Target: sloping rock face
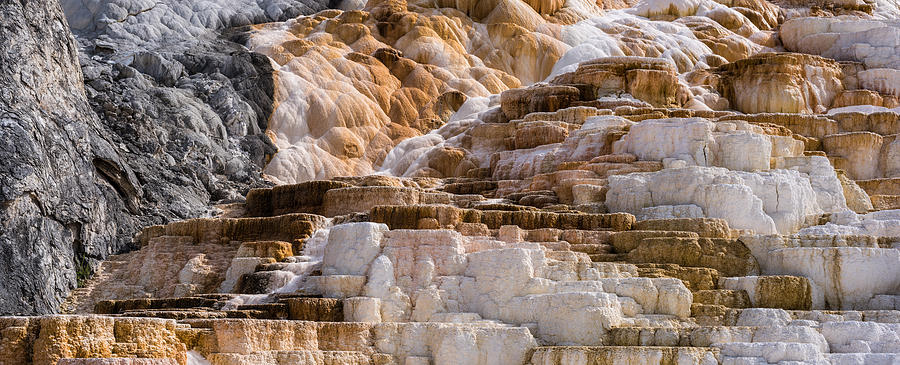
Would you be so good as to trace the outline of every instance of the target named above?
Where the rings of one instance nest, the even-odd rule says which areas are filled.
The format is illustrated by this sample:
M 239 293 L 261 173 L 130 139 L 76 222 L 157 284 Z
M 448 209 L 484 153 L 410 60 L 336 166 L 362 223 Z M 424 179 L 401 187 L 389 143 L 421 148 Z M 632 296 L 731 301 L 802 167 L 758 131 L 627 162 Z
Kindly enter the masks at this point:
M 559 27 L 558 23 L 584 19 L 590 11 L 600 11 L 594 4 L 586 8 L 556 9 L 563 4 L 529 6 L 519 1 L 438 3 L 391 0 L 368 2 L 362 9 L 344 12 L 328 11 L 282 23 L 260 27 L 251 37 L 250 47 L 271 57 L 280 66 L 278 105 L 270 130 L 279 150 L 264 172 L 274 181 L 288 183 L 346 175 L 370 174 L 382 164 L 388 152 L 401 140 L 426 133 L 444 124 L 468 97 L 483 97 L 543 79 L 567 47 L 564 43 L 539 31 L 540 26 Z M 540 14 L 550 17 L 547 23 Z
M 210 214 L 216 202 L 240 201 L 251 187 L 267 186 L 258 173 L 276 149 L 264 134 L 274 101 L 274 80 L 268 59 L 218 37 L 216 32 L 227 26 L 248 24 L 247 16 L 256 22 L 284 19 L 325 8 L 327 4 L 292 2 L 257 4 L 257 11 L 244 13 L 239 4 L 193 5 L 206 14 L 202 22 L 179 2 L 164 3 L 63 1 L 64 16 L 57 1 L 46 3 L 4 4 L 4 19 L 25 19 L 4 29 L 4 136 L 2 245 L 4 266 L 22 269 L 4 274 L 4 294 L 0 307 L 2 313 L 32 314 L 54 312 L 67 292 L 92 273 L 99 261 L 111 254 L 134 247 L 131 237 L 143 226 Z M 77 37 L 73 39 L 67 24 L 72 24 Z M 169 43 L 159 43 L 162 34 Z
M 268 154 L 274 153 L 274 148 L 263 134 L 271 107 L 273 94 L 271 68 L 264 57 L 234 49 L 234 53 L 212 50 L 203 53 L 181 54 L 181 61 L 174 61 L 180 72 L 168 82 L 119 63 L 108 64 L 83 58 L 87 94 L 90 102 L 102 122 L 105 138 L 118 147 L 117 152 L 126 159 L 136 175 L 143 190 L 132 199 L 139 201 L 134 212 L 146 217 L 144 223 L 161 223 L 174 218 L 185 218 L 208 214 L 212 202 L 239 200 L 250 186 L 265 186 L 258 174 Z M 161 67 L 157 62 L 165 62 L 158 54 L 141 54 L 149 59 L 147 67 Z
M 745 58 L 765 46 L 773 46 L 771 28 L 778 19 L 763 4 L 747 11 L 765 31 L 743 16 L 728 23 L 724 17 L 691 17 L 671 23 L 649 22 L 640 7 L 613 11 L 614 15 L 601 17 L 604 8 L 616 8 L 627 4 L 585 1 L 537 3 L 517 1 L 466 2 L 392 1 L 371 1 L 353 11 L 327 11 L 283 23 L 261 26 L 251 36 L 249 46 L 277 61 L 281 93 L 270 130 L 279 151 L 264 171 L 270 180 L 283 184 L 346 175 L 368 174 L 381 169 L 394 168 L 390 152 L 407 138 L 426 134 L 417 144 L 438 144 L 436 136 L 425 133 L 454 121 L 449 117 L 468 101 L 545 80 L 558 88 L 539 88 L 528 92 L 509 90 L 508 99 L 526 99 L 535 92 L 558 107 L 571 101 L 589 101 L 612 95 L 623 105 L 709 109 L 707 102 L 720 109 L 724 99 L 700 89 L 694 92 L 676 74 Z M 690 9 L 697 14 L 737 13 L 728 6 L 709 4 L 709 8 Z M 611 56 L 635 57 L 631 60 L 588 61 Z M 460 160 L 453 151 L 443 151 L 440 158 Z M 516 107 L 540 109 L 547 101 Z M 583 86 L 578 92 L 565 88 Z M 573 73 L 587 79 L 573 79 Z M 513 120 L 522 115 L 506 115 Z
M 61 0 L 63 9 L 73 32 L 101 40 L 107 46 L 114 46 L 117 50 L 130 52 L 167 49 L 174 47 L 190 46 L 196 43 L 196 38 L 214 37 L 212 30 L 243 26 L 271 21 L 284 20 L 325 9 L 330 4 L 323 2 L 292 0 L 256 0 L 224 1 L 220 0 L 184 1 L 105 0 L 88 3 L 72 0 Z
M 171 220 L 209 215 L 214 204 L 240 201 L 250 188 L 266 186 L 259 173 L 276 149 L 265 133 L 275 105 L 275 77 L 269 59 L 259 54 L 249 52 L 239 44 L 242 32 L 232 29 L 254 23 L 287 19 L 327 8 L 328 4 L 314 1 L 170 2 L 121 1 L 111 0 L 84 5 L 81 1 L 61 1 L 81 50 L 81 61 L 88 99 L 100 118 L 107 138 L 129 162 L 143 187 L 139 215 L 143 225 L 164 223 Z
M 67 292 L 76 286 L 76 265 L 87 265 L 88 258 L 99 259 L 129 244 L 133 223 L 125 213 L 136 204 L 131 198 L 141 192 L 135 176 L 116 153 L 115 148 L 100 136 L 102 128 L 85 97 L 75 44 L 58 3 L 26 2 L 4 2 L 0 7 L 3 19 L 20 19 L 14 24 L 5 24 L 0 31 L 0 41 L 3 49 L 0 75 L 2 122 L 2 171 L 0 183 L 0 262 L 6 269 L 2 275 L 0 312 L 30 314 L 53 312 Z
M 128 212 L 99 222 L 120 230 L 134 250 L 112 254 L 59 307 L 64 315 L 0 318 L 0 364 L 600 364 L 900 364 L 900 112 L 895 86 L 894 23 L 900 12 L 895 2 L 707 1 L 428 1 L 380 0 L 312 5 L 289 0 L 260 0 L 144 3 L 112 0 L 97 7 L 65 2 L 81 46 L 86 95 L 70 110 L 97 130 L 83 140 L 98 152 L 108 143 L 115 153 L 101 159 L 66 153 L 94 166 L 97 190 L 110 198 L 89 203 Z M 172 38 L 170 47 L 155 49 L 156 35 Z M 11 71 L 26 87 L 33 80 Z

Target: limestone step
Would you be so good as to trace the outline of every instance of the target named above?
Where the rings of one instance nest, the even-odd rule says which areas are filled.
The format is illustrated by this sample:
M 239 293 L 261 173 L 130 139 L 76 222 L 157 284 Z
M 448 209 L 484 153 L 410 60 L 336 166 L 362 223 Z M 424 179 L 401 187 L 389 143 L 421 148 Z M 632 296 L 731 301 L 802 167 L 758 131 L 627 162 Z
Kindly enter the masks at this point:
M 234 257 L 270 257 L 278 261 L 282 261 L 288 257 L 294 256 L 293 246 L 290 242 L 276 241 L 249 241 L 245 242 L 242 242 L 237 251 Z
M 462 181 L 452 182 L 444 185 L 441 190 L 448 193 L 460 195 L 465 194 L 476 194 L 483 195 L 487 197 L 492 197 L 498 186 L 496 181 L 474 179 L 469 181 Z
M 790 310 L 809 310 L 813 307 L 812 287 L 807 277 L 786 275 L 770 275 L 768 276 L 753 276 L 720 278 L 719 286 L 724 289 L 738 290 L 745 293 L 749 302 L 747 307 L 775 308 Z
M 900 195 L 871 195 L 870 197 L 874 210 L 887 210 L 900 209 Z
M 868 322 L 890 324 L 900 323 L 900 311 L 896 310 L 833 311 L 829 310 L 786 310 L 774 308 L 730 308 L 720 305 L 696 304 L 691 305 L 691 315 L 698 325 L 705 326 L 765 325 L 786 325 L 793 321 L 807 321 L 820 323 L 827 322 Z
M 265 304 L 258 304 L 238 305 L 236 311 L 241 312 L 249 312 L 257 315 L 250 318 L 263 319 L 289 319 L 289 306 L 282 303 L 267 303 Z
M 491 229 L 497 229 L 505 225 L 516 225 L 525 230 L 544 228 L 575 229 L 584 230 L 598 230 L 609 229 L 618 231 L 631 229 L 635 216 L 626 213 L 590 214 L 559 213 L 540 211 L 484 211 L 472 209 L 463 209 L 447 205 L 395 205 L 393 206 L 376 206 L 370 211 L 369 216 L 370 221 L 387 224 L 391 229 L 416 229 L 421 219 L 436 219 L 441 227 L 454 226 L 460 223 L 484 223 Z
M 865 190 L 867 194 L 871 196 L 876 195 L 900 195 L 900 177 L 895 177 L 891 178 L 884 178 L 864 180 L 855 180 L 856 184 L 864 190 Z
M 868 302 L 868 308 L 876 310 L 900 310 L 900 295 L 876 295 Z
M 238 295 L 220 294 L 189 297 L 154 299 L 142 299 L 99 302 L 94 312 L 99 314 L 172 319 L 207 319 L 230 318 L 263 319 L 285 319 L 309 321 L 343 321 L 343 303 L 340 299 L 309 297 L 301 297 L 294 295 L 273 295 L 266 298 L 271 303 L 249 304 L 238 305 L 227 310 L 229 300 L 238 298 Z
M 733 308 L 729 308 L 723 305 L 692 303 L 691 308 L 691 317 L 695 319 L 696 323 L 702 326 L 723 326 L 734 325 L 740 313 Z
M 262 320 L 283 319 L 287 319 L 283 309 L 273 308 L 254 308 L 253 306 L 245 307 L 240 306 L 236 309 L 230 310 L 211 310 L 202 308 L 160 310 L 155 309 L 141 310 L 131 310 L 118 314 L 108 315 L 112 316 L 169 319 L 181 320 L 196 319 L 257 319 Z
M 821 351 L 828 351 L 828 346 L 826 340 L 816 328 L 800 322 L 792 325 L 776 326 L 705 326 L 673 328 L 669 327 L 620 327 L 611 329 L 609 335 L 611 344 L 619 346 L 664 346 L 705 347 L 716 346 L 726 343 L 806 343 L 815 345 Z
M 545 347 L 537 347 L 532 354 L 530 364 L 535 365 L 578 365 L 601 364 L 677 364 L 681 365 L 698 364 L 709 365 L 718 364 L 719 350 L 715 348 L 703 347 L 671 347 L 649 346 L 547 346 Z
M 621 262 L 593 262 L 591 265 L 593 269 L 597 270 L 601 278 L 621 278 L 638 277 L 638 270 L 635 265 Z
M 196 308 L 221 309 L 227 300 L 236 296 L 229 294 L 209 294 L 186 297 L 142 299 L 116 300 L 103 301 L 98 302 L 94 309 L 94 313 L 99 314 L 120 314 L 126 311 L 158 309 L 189 309 Z
M 730 229 L 727 222 L 723 219 L 711 218 L 678 218 L 674 219 L 657 219 L 637 221 L 633 229 L 638 230 L 669 231 L 690 232 L 697 233 L 700 237 L 717 238 L 728 238 L 732 237 L 734 232 Z
M 585 253 L 590 255 L 605 254 L 611 253 L 612 249 L 612 246 L 605 244 L 572 244 L 570 247 L 571 250 L 577 252 Z
M 177 332 L 184 330 L 172 320 L 122 317 L 70 315 L 55 315 L 35 317 L 0 317 L 0 364 L 18 364 L 55 365 L 61 359 L 84 358 L 123 358 L 176 359 L 178 364 L 184 364 L 185 346 L 179 338 Z M 144 365 L 169 365 L 173 362 L 146 363 L 142 360 L 134 363 Z M 112 359 L 111 364 L 123 364 Z
M 257 266 L 256 269 L 257 272 L 268 271 L 289 271 L 290 266 L 293 263 L 285 262 L 276 262 L 272 263 L 264 263 Z
M 506 211 L 510 212 L 521 211 L 538 211 L 538 208 L 531 206 L 515 204 L 502 203 L 488 202 L 476 204 L 471 208 L 474 209 L 484 211 Z
M 590 254 L 589 256 L 592 262 L 599 263 L 612 263 L 614 262 L 625 263 L 626 261 L 624 256 L 620 254 L 612 253 L 600 253 L 596 254 Z
M 751 307 L 750 298 L 745 290 L 716 289 L 714 290 L 701 290 L 693 292 L 693 303 L 697 304 L 716 305 L 722 305 L 729 308 L 746 308 Z
M 789 310 L 788 312 L 793 319 L 798 320 L 810 320 L 819 322 L 830 321 L 838 322 L 849 321 L 858 321 L 882 323 L 893 324 L 900 323 L 900 310 L 872 310 L 850 311 L 812 310 L 808 311 L 794 310 Z
M 679 328 L 657 327 L 618 327 L 610 329 L 609 336 L 611 346 L 657 346 L 680 347 L 708 347 L 712 344 L 726 340 L 751 341 L 755 327 L 743 326 L 700 326 L 696 327 Z
M 57 365 L 179 365 L 178 361 L 174 359 L 162 358 L 71 358 L 67 359 L 62 359 L 58 360 Z
M 846 353 L 844 354 L 825 354 L 824 356 L 832 365 L 855 365 L 859 364 L 872 365 L 893 365 L 900 364 L 900 354 L 892 353 Z
M 666 264 L 645 263 L 636 265 L 638 276 L 652 278 L 667 277 L 680 279 L 685 285 L 689 289 L 693 292 L 703 290 L 711 290 L 718 289 L 718 285 L 720 276 L 718 270 L 700 267 L 685 267 L 675 264 Z
M 488 323 L 488 321 L 483 320 L 481 316 L 477 313 L 461 312 L 456 313 L 435 313 L 429 318 L 429 322 L 450 323 Z
M 317 229 L 325 226 L 325 218 L 319 215 L 300 213 L 287 214 L 267 217 L 241 218 L 198 218 L 175 222 L 162 226 L 152 226 L 146 228 L 136 237 L 145 247 L 152 239 L 165 236 L 174 237 L 190 237 L 194 243 L 206 243 L 227 244 L 234 241 L 244 242 L 257 241 L 280 241 L 296 243 L 307 238 Z
M 374 363 L 374 358 L 384 359 L 389 358 L 379 354 L 370 354 L 358 351 L 331 351 L 309 350 L 291 350 L 289 351 L 267 351 L 255 352 L 251 354 L 229 353 L 211 353 L 206 358 L 212 365 L 239 364 L 330 364 L 353 365 L 370 365 Z
M 637 247 L 627 253 L 625 257 L 627 262 L 638 264 L 649 263 L 675 264 L 687 267 L 702 267 L 714 269 L 726 276 L 744 276 L 758 271 L 758 264 L 748 248 L 740 240 L 727 238 L 689 237 L 654 237 L 641 239 Z
M 728 363 L 730 360 L 739 363 L 766 363 L 770 364 L 791 363 L 801 363 L 812 364 L 821 363 L 824 358 L 822 350 L 817 344 L 809 343 L 785 342 L 731 342 L 716 344 L 715 346 L 720 349 L 720 353 L 724 363 Z
M 202 353 L 240 353 L 244 354 L 286 351 L 360 351 L 368 353 L 374 353 L 372 338 L 375 325 L 370 323 L 348 322 L 326 322 L 244 319 L 214 319 L 210 320 L 197 319 L 181 321 L 189 325 L 196 335 L 203 339 L 195 349 Z
M 287 306 L 288 310 L 288 318 L 294 320 L 333 322 L 339 322 L 344 320 L 343 305 L 343 301 L 339 299 L 329 298 L 318 298 L 301 297 L 297 298 L 288 298 L 280 299 L 279 302 Z
M 628 163 L 616 162 L 592 162 L 579 167 L 579 169 L 595 172 L 600 177 L 605 179 L 614 175 L 620 175 L 635 172 L 652 172 L 660 170 L 662 166 L 658 161 L 633 161 Z
M 342 179 L 346 181 L 311 181 L 293 185 L 280 186 L 270 189 L 253 189 L 247 198 L 247 215 L 262 217 L 284 214 L 307 213 L 332 217 L 356 213 L 364 213 L 379 205 L 414 204 L 452 204 L 456 199 L 456 194 L 428 189 L 412 181 L 386 177 L 379 178 L 361 177 L 357 179 Z M 489 190 L 479 190 L 479 188 L 490 188 L 492 183 L 496 187 L 496 182 L 485 181 L 477 182 L 473 181 L 473 185 L 469 187 L 459 187 L 459 192 L 463 193 L 461 201 L 484 200 L 484 196 L 477 193 L 490 195 Z
M 242 313 L 229 313 L 229 311 L 208 310 L 200 308 L 194 308 L 190 309 L 155 310 L 127 310 L 114 316 L 120 315 L 124 317 L 131 317 L 152 318 L 180 320 L 191 319 L 213 319 L 236 318 L 246 318 L 245 314 L 241 317 Z
M 320 213 L 323 199 L 325 194 L 328 190 L 352 186 L 351 184 L 338 181 L 310 181 L 304 183 L 289 185 L 282 185 L 265 189 L 254 189 L 249 192 L 246 198 L 246 211 L 248 216 L 255 217 L 261 217 L 293 213 Z
M 553 250 L 545 253 L 545 257 L 555 260 L 567 262 L 578 263 L 590 263 L 591 261 L 589 255 L 581 252 L 572 251 L 568 250 Z
M 699 326 L 675 328 L 667 327 L 616 327 L 609 330 L 610 345 L 621 346 L 653 346 L 676 347 L 708 347 L 715 343 L 739 341 L 744 342 L 751 342 L 755 333 L 759 331 L 759 327 L 747 326 Z
M 633 230 L 629 231 L 618 232 L 611 235 L 610 242 L 616 253 L 625 254 L 638 247 L 641 241 L 647 238 L 666 237 L 674 237 L 699 238 L 699 236 L 696 232 L 680 231 L 641 230 Z
M 555 192 L 550 190 L 540 190 L 538 191 L 519 192 L 504 196 L 505 199 L 518 204 L 540 208 L 544 208 L 548 206 L 554 205 L 560 202 L 559 198 Z
M 610 237 L 617 232 L 609 230 L 590 230 L 568 229 L 545 228 L 526 230 L 520 228 L 516 226 L 501 226 L 496 235 L 501 240 L 506 241 L 513 240 L 517 241 L 540 242 L 561 242 L 569 244 L 570 249 L 574 247 L 583 247 L 588 250 L 595 245 L 601 245 L 595 247 L 602 247 L 608 245 Z

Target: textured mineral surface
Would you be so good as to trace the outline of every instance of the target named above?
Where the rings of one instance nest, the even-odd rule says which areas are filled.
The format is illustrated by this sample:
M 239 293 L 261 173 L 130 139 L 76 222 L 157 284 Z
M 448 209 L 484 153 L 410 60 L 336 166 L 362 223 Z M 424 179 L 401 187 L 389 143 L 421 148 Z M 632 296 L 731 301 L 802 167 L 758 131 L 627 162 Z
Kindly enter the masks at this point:
M 93 0 L 0 2 L 0 308 L 0 365 L 202 365 L 375 364 L 379 365 L 822 364 L 900 364 L 900 4 L 895 0 L 452 0 Z

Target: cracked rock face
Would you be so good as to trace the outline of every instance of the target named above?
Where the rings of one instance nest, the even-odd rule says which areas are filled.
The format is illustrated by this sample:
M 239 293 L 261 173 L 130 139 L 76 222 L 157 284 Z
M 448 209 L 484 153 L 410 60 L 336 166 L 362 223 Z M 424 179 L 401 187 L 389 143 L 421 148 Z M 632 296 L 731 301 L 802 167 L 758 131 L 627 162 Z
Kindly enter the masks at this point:
M 101 137 L 102 127 L 86 98 L 74 41 L 58 4 L 37 2 L 5 2 L 0 7 L 3 18 L 22 20 L 0 28 L 0 41 L 4 50 L 0 56 L 0 83 L 3 97 L 0 106 L 0 134 L 3 140 L 0 200 L 0 265 L 6 268 L 0 289 L 4 294 L 0 300 L 0 312 L 29 314 L 54 312 L 63 297 L 76 283 L 76 264 L 76 260 L 100 259 L 128 244 L 133 222 L 126 214 L 138 204 L 134 199 L 140 188 L 134 174 L 122 160 L 110 143 Z
M 84 4 L 80 1 L 4 4 L 4 19 L 25 19 L 23 23 L 4 27 L 3 124 L 2 224 L 0 254 L 5 267 L 21 268 L 4 274 L 3 293 L 14 293 L 0 298 L 0 313 L 55 313 L 63 296 L 96 268 L 97 261 L 132 246 L 132 235 L 145 225 L 211 214 L 213 203 L 241 201 L 250 187 L 265 186 L 259 172 L 275 148 L 264 132 L 273 109 L 274 81 L 269 60 L 217 35 L 226 27 L 276 20 L 323 9 L 327 4 L 293 1 L 248 3 L 106 1 Z

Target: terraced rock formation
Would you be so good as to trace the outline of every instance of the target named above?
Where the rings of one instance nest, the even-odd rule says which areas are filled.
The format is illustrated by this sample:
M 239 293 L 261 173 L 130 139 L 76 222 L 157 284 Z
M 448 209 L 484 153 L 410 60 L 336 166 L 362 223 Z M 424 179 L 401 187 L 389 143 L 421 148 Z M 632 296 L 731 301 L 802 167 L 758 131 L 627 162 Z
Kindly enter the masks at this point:
M 549 203 L 541 209 L 518 203 L 530 195 L 562 199 L 555 191 L 505 192 L 494 182 L 481 178 L 399 178 L 375 176 L 310 182 L 252 191 L 242 209 L 231 212 L 236 218 L 198 219 L 147 228 L 139 236 L 142 249 L 104 261 L 100 274 L 86 287 L 75 291 L 64 308 L 81 315 L 30 319 L 7 318 L 4 343 L 17 343 L 38 353 L 44 336 L 55 336 L 72 344 L 54 348 L 41 364 L 68 357 L 141 356 L 190 363 L 201 357 L 213 364 L 351 363 L 519 364 L 660 363 L 735 363 L 739 361 L 792 361 L 846 363 L 894 363 L 897 359 L 898 285 L 896 238 L 871 235 L 786 233 L 761 234 L 731 227 L 728 218 L 650 217 L 638 220 L 630 213 L 589 213 L 577 210 L 597 206 Z M 94 320 L 112 328 L 154 324 L 160 331 L 95 333 L 82 329 Z M 820 213 L 810 229 L 821 229 L 830 216 Z M 78 347 L 90 335 L 89 343 L 109 343 L 103 346 Z M 670 214 L 679 209 L 657 208 Z
M 153 220 L 130 240 L 136 249 L 107 256 L 93 276 L 61 302 L 60 315 L 0 318 L 0 364 L 547 364 L 900 364 L 900 105 L 896 2 L 707 1 L 375 1 L 346 1 L 311 15 L 265 24 L 243 25 L 281 17 L 289 1 L 245 1 L 246 11 L 220 6 L 159 6 L 98 27 L 123 5 L 72 13 L 78 4 L 66 4 L 70 24 L 91 36 L 95 51 L 109 36 L 127 34 L 118 54 L 142 49 L 154 34 L 187 29 L 209 35 L 218 32 L 247 47 L 229 56 L 255 65 L 228 74 L 191 56 L 191 51 L 135 53 L 130 66 L 116 66 L 117 55 L 107 55 L 110 81 L 134 70 L 147 82 L 135 95 L 196 87 L 214 78 L 235 103 L 212 105 L 231 138 L 264 138 L 278 150 L 220 148 L 212 155 L 225 159 L 231 150 L 239 161 L 223 167 L 230 196 L 207 214 L 177 221 Z M 88 117 L 87 100 L 102 100 L 98 95 L 75 100 Z M 155 24 L 155 15 L 175 16 L 171 22 Z M 271 85 L 271 95 L 247 78 Z

